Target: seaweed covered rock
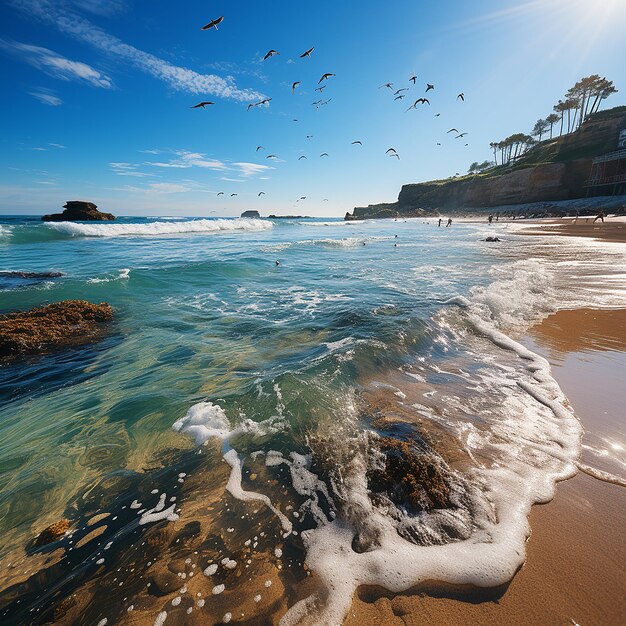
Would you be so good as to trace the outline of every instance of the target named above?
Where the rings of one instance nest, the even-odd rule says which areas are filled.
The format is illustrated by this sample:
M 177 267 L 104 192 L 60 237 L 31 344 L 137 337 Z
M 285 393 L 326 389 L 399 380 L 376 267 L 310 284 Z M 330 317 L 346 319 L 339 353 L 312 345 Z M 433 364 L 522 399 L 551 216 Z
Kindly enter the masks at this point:
M 0 359 L 16 356 L 22 354 L 37 354 L 56 348 L 79 344 L 94 340 L 104 331 L 103 325 L 113 318 L 113 308 L 107 303 L 96 304 L 80 300 L 67 300 L 24 311 L 0 315 Z
M 74 200 L 75 201 L 67 201 L 63 208 L 65 209 L 62 213 L 52 214 L 42 216 L 42 221 L 110 221 L 116 219 L 114 215 L 99 211 L 94 203 Z
M 66 519 L 61 519 L 44 529 L 38 536 L 35 541 L 35 547 L 43 546 L 58 540 L 66 534 L 70 527 L 70 522 Z

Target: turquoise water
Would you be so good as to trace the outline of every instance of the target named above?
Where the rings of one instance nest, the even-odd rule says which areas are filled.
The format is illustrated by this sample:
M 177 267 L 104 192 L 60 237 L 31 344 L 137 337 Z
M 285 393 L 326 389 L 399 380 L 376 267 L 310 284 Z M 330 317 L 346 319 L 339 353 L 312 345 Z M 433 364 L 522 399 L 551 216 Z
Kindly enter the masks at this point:
M 405 422 L 409 409 L 453 437 L 458 447 L 473 450 L 468 432 L 485 433 L 495 419 L 527 410 L 526 404 L 545 417 L 515 382 L 528 375 L 523 365 L 483 338 L 448 301 L 461 296 L 475 304 L 475 314 L 498 331 L 510 333 L 555 307 L 551 269 L 562 257 L 546 258 L 547 242 L 535 245 L 528 260 L 528 240 L 497 231 L 505 244 L 498 246 L 482 241 L 488 230 L 483 224 L 453 224 L 452 228 L 438 227 L 436 220 L 345 222 L 337 220 L 206 220 L 120 217 L 114 224 L 43 224 L 35 218 L 0 218 L 0 271 L 59 272 L 62 276 L 25 278 L 0 274 L 0 313 L 66 299 L 106 301 L 115 308 L 115 319 L 106 338 L 98 343 L 3 365 L 0 369 L 0 527 L 3 540 L 0 558 L 13 561 L 23 545 L 47 524 L 81 510 L 77 503 L 93 485 L 116 484 L 120 476 L 139 477 L 182 459 L 193 443 L 171 427 L 194 405 L 207 400 L 222 409 L 230 429 L 249 420 L 258 424 L 277 419 L 280 424 L 256 437 L 245 434 L 237 448 L 242 455 L 259 449 L 316 456 L 312 439 L 323 439 L 344 421 L 361 434 L 371 427 L 355 425 L 351 410 L 363 388 L 390 389 Z M 136 498 L 137 480 L 115 488 L 130 500 Z M 433 541 L 439 544 L 469 532 L 466 522 L 463 530 L 447 531 Z M 322 507 L 333 519 L 342 508 L 331 504 L 334 486 Z M 209 476 L 222 462 L 217 455 L 204 467 Z M 320 468 L 318 473 L 330 486 L 334 470 Z M 418 537 L 419 529 L 397 531 L 404 537 Z M 290 483 L 284 476 L 277 481 L 286 494 Z M 397 380 L 398 372 L 407 372 L 405 389 Z M 406 393 L 420 397 L 409 404 Z M 314 517 L 304 525 L 315 528 Z

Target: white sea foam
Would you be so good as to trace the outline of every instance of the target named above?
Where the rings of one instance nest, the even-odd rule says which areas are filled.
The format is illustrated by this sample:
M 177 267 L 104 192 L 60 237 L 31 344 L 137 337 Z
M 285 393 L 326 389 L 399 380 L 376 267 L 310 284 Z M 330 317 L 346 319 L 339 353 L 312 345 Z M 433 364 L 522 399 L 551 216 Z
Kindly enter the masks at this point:
M 47 223 L 46 226 L 54 230 L 69 236 L 84 237 L 154 236 L 167 235 L 186 233 L 210 233 L 240 231 L 265 231 L 273 228 L 273 223 L 267 220 L 257 219 L 237 218 L 239 219 L 220 219 L 210 220 L 206 219 L 182 221 L 171 221 L 143 223 L 107 223 L 89 224 L 65 222 L 53 223 Z

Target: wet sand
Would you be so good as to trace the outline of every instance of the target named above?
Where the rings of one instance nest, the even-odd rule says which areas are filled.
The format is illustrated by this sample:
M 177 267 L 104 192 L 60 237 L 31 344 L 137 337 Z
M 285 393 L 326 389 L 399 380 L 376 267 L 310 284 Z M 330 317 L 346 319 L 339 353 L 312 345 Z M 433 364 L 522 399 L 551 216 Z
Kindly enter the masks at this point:
M 508 586 L 489 590 L 455 590 L 435 588 L 394 595 L 379 589 L 360 589 L 355 598 L 345 626 L 439 624 L 448 626 L 505 624 L 510 625 L 623 625 L 626 612 L 624 589 L 626 585 L 626 539 L 622 530 L 626 527 L 626 490 L 580 473 L 574 478 L 559 484 L 555 498 L 549 504 L 534 506 L 530 518 L 532 534 L 528 541 L 526 563 Z M 626 446 L 626 429 L 622 419 L 626 396 L 622 378 L 626 367 L 626 310 L 581 310 L 557 312 L 532 329 L 524 343 L 550 360 L 556 378 L 575 408 L 585 428 L 583 461 L 606 471 L 626 473 L 626 454 L 614 446 Z M 588 449 L 604 445 L 597 455 Z
M 626 243 L 626 221 L 622 218 L 609 217 L 603 222 L 599 221 L 593 222 L 594 217 L 579 217 L 577 220 L 573 218 L 551 219 L 528 222 L 529 229 L 517 231 L 519 234 L 572 236 L 593 238 L 604 241 Z

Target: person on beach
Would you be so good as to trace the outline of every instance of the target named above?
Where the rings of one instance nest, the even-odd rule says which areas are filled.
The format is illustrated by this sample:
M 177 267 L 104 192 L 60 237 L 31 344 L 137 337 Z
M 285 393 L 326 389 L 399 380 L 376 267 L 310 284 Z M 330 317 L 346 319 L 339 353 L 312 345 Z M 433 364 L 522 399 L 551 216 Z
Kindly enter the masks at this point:
M 446 226 L 447 227 L 451 226 L 452 224 L 452 220 L 453 219 L 449 218 L 448 219 Z
M 439 218 L 438 223 L 438 227 L 440 227 L 442 222 L 442 218 Z
M 493 215 L 489 215 L 488 219 L 488 223 L 491 224 L 492 224 L 493 220 Z
M 604 224 L 604 222 L 605 214 L 603 210 L 600 210 L 600 211 L 593 221 L 594 224 L 599 218 Z

